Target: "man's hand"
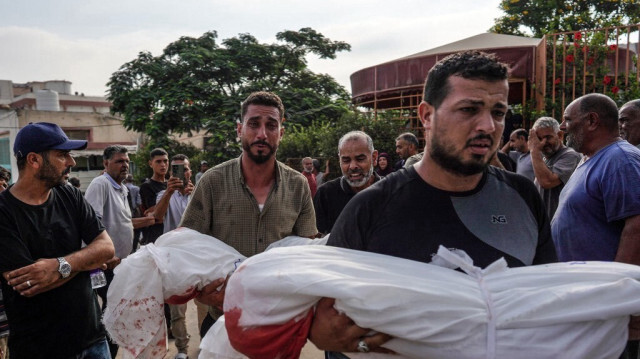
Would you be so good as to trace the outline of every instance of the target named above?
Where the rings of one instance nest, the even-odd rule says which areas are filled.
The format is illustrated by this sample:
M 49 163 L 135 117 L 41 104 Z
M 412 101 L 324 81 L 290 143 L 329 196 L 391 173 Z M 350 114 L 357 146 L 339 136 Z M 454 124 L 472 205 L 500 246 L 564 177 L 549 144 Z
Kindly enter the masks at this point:
M 193 191 L 195 187 L 191 181 L 189 181 L 186 186 L 185 189 L 184 194 L 186 195 L 190 195 Z
M 35 263 L 3 274 L 9 285 L 22 296 L 31 297 L 51 289 L 50 286 L 63 279 L 58 271 L 59 263 L 54 257 L 47 259 L 38 259 Z
M 180 178 L 174 177 L 170 177 L 167 183 L 167 193 L 168 191 L 170 195 L 171 194 L 175 191 L 184 188 L 184 184 Z
M 105 263 L 107 269 L 113 270 L 115 267 L 121 263 L 121 259 L 119 257 L 115 256 L 109 260 Z
M 156 222 L 154 215 L 151 213 L 141 217 L 132 218 L 133 229 L 137 229 L 147 227 L 155 224 Z
M 543 146 L 542 142 L 540 140 L 537 135 L 535 130 L 534 129 L 530 129 L 529 133 L 528 142 L 528 146 L 530 151 L 541 151 Z
M 392 338 L 392 337 L 386 334 L 380 333 L 370 336 L 366 336 L 371 330 L 357 326 L 348 316 L 339 313 L 334 307 L 335 299 L 331 298 L 322 298 L 317 305 L 315 314 L 311 328 L 309 338 L 318 349 L 327 351 L 342 352 L 357 352 L 358 345 L 360 341 L 364 341 L 371 352 L 394 353 L 391 351 L 380 346 Z
M 223 306 L 225 291 L 229 276 L 228 278 L 219 278 L 213 281 L 204 287 L 201 290 L 196 297 L 197 300 L 202 303 L 222 310 Z M 219 289 L 217 288 L 222 287 Z

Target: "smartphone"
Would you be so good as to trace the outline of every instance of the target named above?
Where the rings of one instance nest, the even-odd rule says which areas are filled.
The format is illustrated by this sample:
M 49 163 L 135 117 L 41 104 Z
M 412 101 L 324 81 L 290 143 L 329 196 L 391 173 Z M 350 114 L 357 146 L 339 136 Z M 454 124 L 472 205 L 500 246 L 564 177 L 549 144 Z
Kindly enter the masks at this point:
M 172 176 L 177 178 L 181 179 L 184 184 L 185 179 L 184 172 L 184 164 L 172 164 L 171 170 L 172 172 Z

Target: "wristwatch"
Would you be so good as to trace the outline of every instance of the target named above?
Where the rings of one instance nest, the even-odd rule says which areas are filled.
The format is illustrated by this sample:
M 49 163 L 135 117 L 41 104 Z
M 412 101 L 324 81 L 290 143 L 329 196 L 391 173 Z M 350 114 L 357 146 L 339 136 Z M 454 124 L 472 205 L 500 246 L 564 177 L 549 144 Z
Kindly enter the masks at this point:
M 57 258 L 59 265 L 58 272 L 61 274 L 62 278 L 66 278 L 70 276 L 71 272 L 71 267 L 70 265 L 64 257 Z

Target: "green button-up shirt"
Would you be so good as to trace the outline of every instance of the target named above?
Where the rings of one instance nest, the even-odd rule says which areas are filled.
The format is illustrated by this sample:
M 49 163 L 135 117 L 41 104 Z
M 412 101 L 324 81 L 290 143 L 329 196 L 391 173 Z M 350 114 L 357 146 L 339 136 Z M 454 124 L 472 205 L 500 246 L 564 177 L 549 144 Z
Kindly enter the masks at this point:
M 312 237 L 317 233 L 314 208 L 307 180 L 303 175 L 280 162 L 276 161 L 276 180 L 261 211 L 255 198 L 246 184 L 241 169 L 241 156 L 216 166 L 206 172 L 201 178 L 184 213 L 181 225 L 214 237 L 233 247 L 247 257 L 263 252 L 268 245 L 289 235 L 296 235 L 304 237 Z

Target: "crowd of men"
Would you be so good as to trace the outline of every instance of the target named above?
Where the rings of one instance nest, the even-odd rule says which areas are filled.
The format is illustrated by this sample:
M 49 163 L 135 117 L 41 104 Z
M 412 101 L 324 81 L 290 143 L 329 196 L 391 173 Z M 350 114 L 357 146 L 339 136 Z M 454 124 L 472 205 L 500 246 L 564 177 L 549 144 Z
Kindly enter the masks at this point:
M 344 134 L 337 145 L 341 176 L 327 181 L 329 160 L 321 173 L 320 162 L 308 157 L 301 160 L 302 174 L 276 160 L 275 155 L 283 135 L 284 104 L 275 93 L 254 92 L 243 101 L 236 133 L 242 144 L 241 156 L 210 168 L 203 160 L 193 183 L 189 157 L 154 148 L 148 160 L 154 175 L 137 189 L 129 180 L 129 158 L 125 147 L 114 145 L 104 150 L 104 174 L 92 180 L 84 197 L 78 189 L 64 185 L 75 162 L 69 152 L 87 147 L 86 141 L 71 141 L 56 124 L 31 123 L 19 132 L 14 146 L 19 172 L 18 181 L 0 194 L 0 271 L 7 316 L 0 301 L 0 354 L 3 349 L 3 319 L 8 319 L 10 330 L 8 345 L 12 358 L 114 358 L 118 347 L 108 341 L 99 319 L 101 314 L 97 298 L 90 286 L 89 269 L 104 269 L 108 285 L 98 290 L 104 306 L 114 269 L 136 246 L 134 230 L 143 229 L 141 244 L 152 243 L 161 235 L 182 225 L 219 239 L 248 257 L 263 252 L 268 245 L 289 235 L 314 238 L 329 234 L 327 245 L 378 253 L 428 263 L 440 245 L 464 251 L 482 268 L 503 257 L 511 268 L 564 261 L 604 260 L 640 264 L 640 100 L 632 101 L 619 108 L 606 95 L 588 94 L 573 101 L 566 109 L 561 123 L 550 116 L 537 119 L 529 131 L 519 128 L 510 133 L 509 142 L 500 149 L 508 106 L 508 67 L 491 55 L 473 51 L 450 55 L 434 65 L 427 77 L 418 114 L 424 129 L 424 151 L 420 151 L 417 136 L 407 132 L 396 138 L 396 152 L 401 159 L 392 167 L 387 153 L 377 153 L 372 137 L 358 129 Z M 334 308 L 333 298 L 322 298 L 317 305 L 309 339 L 330 358 L 345 358 L 349 352 L 388 352 L 383 345 L 391 337 L 362 328 Z M 209 307 L 200 326 L 202 336 L 221 315 L 227 278 L 212 278 L 195 299 Z M 186 359 L 189 338 L 185 326 L 185 305 L 169 306 L 167 316 L 178 350 L 177 359 Z M 640 337 L 640 325 L 632 318 L 624 358 L 638 358 L 637 341 Z M 0 192 L 10 182 L 0 174 Z M 514 160 L 514 172 L 501 164 Z

